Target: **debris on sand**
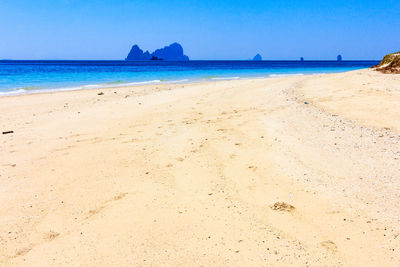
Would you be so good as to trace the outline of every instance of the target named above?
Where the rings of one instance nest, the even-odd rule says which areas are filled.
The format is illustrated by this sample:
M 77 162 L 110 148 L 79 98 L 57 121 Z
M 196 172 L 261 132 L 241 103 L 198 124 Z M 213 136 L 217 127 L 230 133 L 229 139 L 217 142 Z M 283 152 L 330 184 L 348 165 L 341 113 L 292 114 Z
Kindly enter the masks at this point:
M 270 206 L 271 209 L 277 211 L 289 212 L 293 212 L 295 209 L 295 207 L 287 203 L 283 202 L 276 202 L 274 205 Z

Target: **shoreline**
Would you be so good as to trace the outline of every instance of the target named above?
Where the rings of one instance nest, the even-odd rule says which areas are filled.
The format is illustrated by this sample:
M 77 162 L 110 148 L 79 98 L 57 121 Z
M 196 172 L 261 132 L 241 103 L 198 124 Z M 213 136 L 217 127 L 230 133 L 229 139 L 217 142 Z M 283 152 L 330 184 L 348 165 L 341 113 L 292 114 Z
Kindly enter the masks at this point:
M 400 261 L 400 228 L 399 224 L 400 172 L 400 75 L 385 75 L 368 69 L 349 72 L 260 79 L 245 79 L 176 84 L 163 84 L 56 92 L 0 97 L 0 131 L 15 131 L 0 137 L 0 186 L 2 190 L 0 216 L 0 265 L 10 266 L 35 265 L 161 265 L 195 265 L 304 266 L 397 266 Z
M 191 80 L 187 79 L 174 81 L 158 81 L 153 83 L 152 81 L 148 81 L 133 83 L 127 83 L 123 85 L 98 86 L 93 84 L 86 85 L 79 87 L 69 87 L 63 88 L 49 89 L 29 90 L 22 92 L 15 92 L 13 91 L 9 93 L 7 92 L 0 92 L 0 99 L 6 97 L 15 97 L 29 95 L 37 95 L 70 92 L 105 90 L 131 89 L 149 86 L 160 86 L 189 85 L 197 85 L 212 83 L 227 81 L 239 81 L 260 80 L 264 80 L 282 78 L 286 78 L 304 76 L 313 76 L 326 75 L 350 72 L 358 70 L 350 70 L 352 71 L 329 73 L 315 73 L 305 74 L 301 73 L 297 74 L 272 74 L 267 77 L 259 77 L 261 76 L 253 77 L 252 76 L 246 77 L 234 77 L 202 79 L 195 79 Z
M 132 82 L 118 82 L 92 83 L 79 85 L 53 88 L 41 88 L 38 86 L 20 87 L 4 91 L 0 91 L 0 98 L 3 97 L 20 95 L 31 94 L 36 94 L 57 92 L 74 91 L 96 89 L 104 89 L 136 86 L 145 85 L 171 84 L 198 83 L 216 81 L 235 80 L 270 79 L 268 78 L 284 77 L 318 75 L 341 73 L 352 71 L 362 70 L 359 69 L 355 70 L 332 71 L 324 72 L 311 72 L 277 73 L 271 73 L 263 75 L 248 74 L 243 76 L 226 76 L 205 78 L 203 77 L 180 77 L 175 80 L 161 80 L 157 79 Z M 38 89 L 25 89 L 28 88 L 34 88 L 38 87 Z
M 271 74 L 267 76 L 263 77 L 257 77 L 250 76 L 238 77 L 240 76 L 232 77 L 221 77 L 209 78 L 187 79 L 166 81 L 162 80 L 158 80 L 135 82 L 131 82 L 121 83 L 120 85 L 112 84 L 90 84 L 74 87 L 63 87 L 57 88 L 41 89 L 27 90 L 22 88 L 16 89 L 13 91 L 8 91 L 0 92 L 0 97 L 17 96 L 21 95 L 34 94 L 38 94 L 60 92 L 76 91 L 87 90 L 110 89 L 129 88 L 138 86 L 153 85 L 163 85 L 186 84 L 197 84 L 202 83 L 222 81 L 243 80 L 250 80 L 267 79 L 281 77 L 303 76 L 306 75 L 319 75 L 330 74 L 328 73 L 311 73 L 309 74 L 297 73 L 295 74 Z

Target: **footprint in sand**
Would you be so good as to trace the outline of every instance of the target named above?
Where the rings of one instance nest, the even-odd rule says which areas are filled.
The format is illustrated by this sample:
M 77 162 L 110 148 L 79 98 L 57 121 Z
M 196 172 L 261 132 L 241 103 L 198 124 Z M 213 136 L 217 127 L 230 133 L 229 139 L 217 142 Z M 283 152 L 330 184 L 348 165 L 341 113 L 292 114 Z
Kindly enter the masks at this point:
M 91 210 L 90 209 L 86 218 L 87 219 L 88 219 L 93 216 L 97 214 L 101 211 L 106 208 L 107 204 L 112 201 L 116 201 L 121 199 L 125 197 L 128 193 L 121 193 L 115 196 L 111 199 L 107 200 L 108 201 L 103 202 L 103 205 Z
M 89 212 L 89 215 L 85 218 L 88 219 L 93 216 L 95 215 L 105 208 L 105 206 L 100 206 L 102 207 L 99 207 L 95 209 L 89 210 L 88 214 Z
M 60 235 L 59 233 L 53 231 L 49 231 L 51 232 L 45 233 L 44 238 L 45 240 L 50 241 L 54 240 L 54 239 Z
M 17 252 L 14 256 L 14 258 L 25 255 L 26 254 L 31 250 L 32 250 L 32 247 L 25 247 L 27 248 L 23 248 L 17 251 Z
M 250 165 L 252 166 L 247 167 L 250 169 L 254 171 L 256 171 L 258 167 L 256 166 Z
M 113 200 L 119 200 L 125 197 L 128 193 L 121 193 L 118 195 L 113 197 Z
M 335 253 L 336 251 L 337 253 L 338 248 L 336 244 L 332 241 L 330 240 L 326 240 L 328 241 L 322 241 L 320 244 L 321 246 L 330 251 Z

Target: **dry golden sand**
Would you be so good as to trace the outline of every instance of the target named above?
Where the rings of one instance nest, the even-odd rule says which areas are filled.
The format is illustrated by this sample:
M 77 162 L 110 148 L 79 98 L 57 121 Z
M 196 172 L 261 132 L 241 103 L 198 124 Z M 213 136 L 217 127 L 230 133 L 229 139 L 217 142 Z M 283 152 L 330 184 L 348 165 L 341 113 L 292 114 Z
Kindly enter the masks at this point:
M 0 266 L 151 266 L 163 265 L 181 266 L 399 266 L 400 260 L 400 76 L 363 70 L 348 73 L 253 80 L 225 81 L 178 85 L 160 85 L 28 95 L 0 98 L 0 131 L 14 130 L 13 134 L 0 135 Z

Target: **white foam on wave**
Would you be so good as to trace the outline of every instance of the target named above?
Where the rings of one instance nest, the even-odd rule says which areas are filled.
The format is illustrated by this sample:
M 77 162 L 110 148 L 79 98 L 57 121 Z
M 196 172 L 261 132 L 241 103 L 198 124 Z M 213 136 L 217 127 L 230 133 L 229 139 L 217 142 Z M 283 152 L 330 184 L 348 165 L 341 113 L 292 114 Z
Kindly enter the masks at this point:
M 122 87 L 126 87 L 138 85 L 154 84 L 161 83 L 161 80 L 152 80 L 148 81 L 134 82 L 129 83 L 111 84 L 89 84 L 80 86 L 72 87 L 52 88 L 40 89 L 28 90 L 21 88 L 19 89 L 17 88 L 13 90 L 8 91 L 0 92 L 0 97 L 3 96 L 8 96 L 26 94 L 45 93 L 52 92 L 69 91 L 89 89 L 98 89 L 107 88 Z M 181 80 L 179 81 L 171 81 L 174 82 L 183 82 L 188 80 Z
M 271 74 L 267 76 L 270 77 L 280 77 L 295 76 L 302 76 L 306 74 L 302 73 L 294 73 L 292 74 Z
M 161 83 L 161 80 L 153 80 L 149 81 L 135 82 L 125 83 L 119 84 L 118 87 L 137 85 L 141 85 L 152 84 Z M 116 85 L 110 85 L 112 86 L 108 86 L 111 87 L 117 87 Z
M 189 79 L 183 79 L 181 80 L 176 80 L 168 81 L 168 83 L 183 83 L 189 81 Z
M 17 90 L 4 92 L 0 92 L 0 96 L 5 96 L 16 95 L 23 94 L 29 91 L 25 90 L 26 89 L 19 89 Z
M 241 78 L 239 77 L 219 77 L 215 78 L 210 78 L 213 80 L 236 80 Z

